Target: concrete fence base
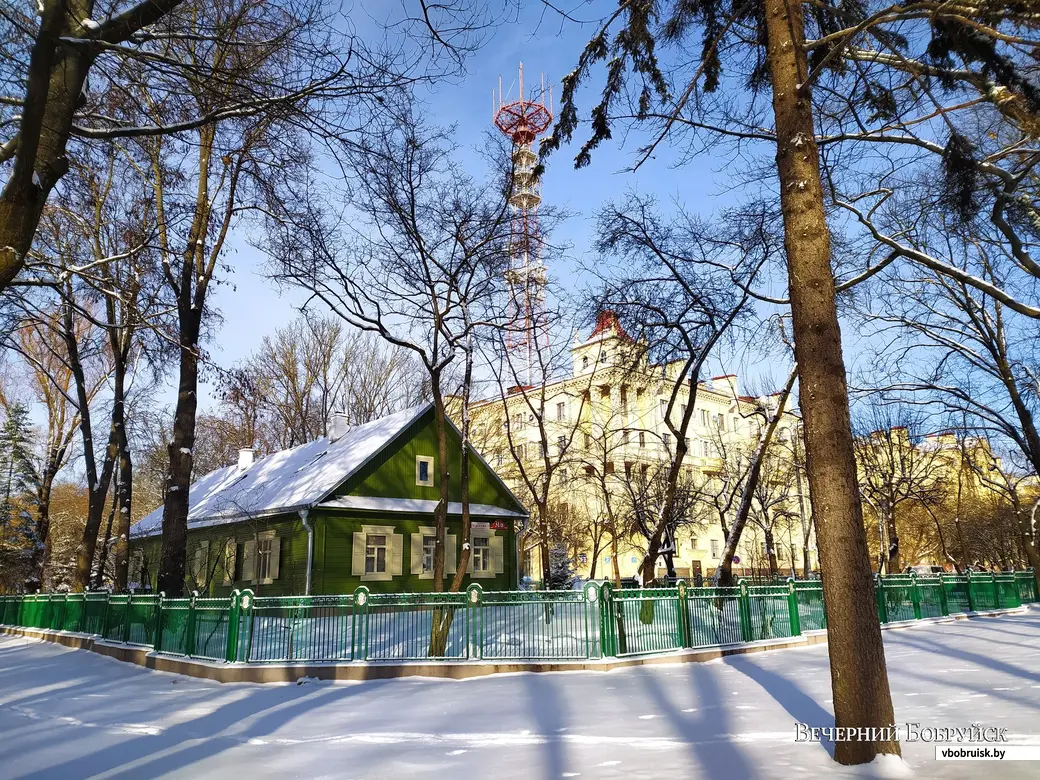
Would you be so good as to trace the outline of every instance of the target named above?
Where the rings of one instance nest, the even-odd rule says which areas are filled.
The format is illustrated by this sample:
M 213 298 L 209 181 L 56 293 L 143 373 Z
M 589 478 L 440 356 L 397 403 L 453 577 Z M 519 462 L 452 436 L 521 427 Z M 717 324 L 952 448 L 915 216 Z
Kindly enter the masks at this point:
M 108 642 L 93 635 L 38 629 L 0 626 L 1 633 L 57 643 L 71 648 L 88 650 L 112 658 L 147 668 L 221 682 L 280 683 L 294 682 L 305 676 L 325 680 L 359 681 L 414 676 L 431 678 L 462 679 L 502 673 L 530 672 L 607 671 L 626 667 L 710 661 L 728 656 L 827 643 L 827 630 L 807 631 L 797 637 L 628 657 L 567 661 L 433 661 L 310 663 L 224 663 L 160 654 L 148 648 Z M 947 616 L 882 624 L 882 630 L 896 630 L 966 619 L 1026 613 L 1030 606 L 1016 608 L 964 613 Z

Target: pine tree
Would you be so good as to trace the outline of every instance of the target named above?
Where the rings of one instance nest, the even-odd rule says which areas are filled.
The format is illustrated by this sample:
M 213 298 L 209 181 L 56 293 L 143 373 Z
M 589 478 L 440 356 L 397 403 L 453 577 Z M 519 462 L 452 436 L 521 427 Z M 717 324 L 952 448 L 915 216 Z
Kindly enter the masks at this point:
M 573 561 L 564 543 L 559 542 L 550 549 L 549 556 L 549 570 L 545 588 L 551 590 L 570 590 L 578 578 L 573 566 Z
M 0 589 L 24 589 L 31 575 L 33 555 L 43 543 L 36 532 L 35 516 L 34 512 L 37 493 L 38 476 L 33 453 L 34 438 L 27 408 L 16 402 L 8 408 L 0 434 Z

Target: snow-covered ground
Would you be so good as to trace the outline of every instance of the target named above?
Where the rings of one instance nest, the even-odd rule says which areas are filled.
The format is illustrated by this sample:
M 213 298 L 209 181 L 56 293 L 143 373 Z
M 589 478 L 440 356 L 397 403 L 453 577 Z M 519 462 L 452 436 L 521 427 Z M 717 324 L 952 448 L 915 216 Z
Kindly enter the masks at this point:
M 820 743 L 794 743 L 795 722 L 832 726 L 827 655 L 825 645 L 733 657 L 710 663 L 635 668 L 605 672 L 503 675 L 462 681 L 408 679 L 337 684 L 306 681 L 298 686 L 225 685 L 145 670 L 83 651 L 68 650 L 52 644 L 0 635 L 0 778 L 172 777 L 197 778 L 498 778 L 768 778 L 870 776 L 868 771 L 838 767 Z M 974 619 L 884 632 L 897 721 L 943 727 L 981 725 L 1007 728 L 1014 743 L 1040 745 L 1040 609 L 1023 615 Z M 935 762 L 933 746 L 903 742 L 904 755 L 916 778 L 1040 778 L 1040 763 Z

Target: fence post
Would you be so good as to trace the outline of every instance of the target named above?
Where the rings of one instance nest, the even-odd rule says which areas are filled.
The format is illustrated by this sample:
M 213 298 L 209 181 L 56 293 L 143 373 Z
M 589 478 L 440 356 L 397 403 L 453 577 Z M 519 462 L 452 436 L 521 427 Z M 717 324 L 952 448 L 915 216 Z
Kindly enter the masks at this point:
M 230 601 L 228 611 L 228 624 L 225 654 L 225 661 L 229 663 L 233 663 L 237 661 L 238 638 L 240 618 L 240 592 L 235 588 L 230 595 Z
M 993 609 L 1000 609 L 1000 591 L 999 584 L 996 579 L 996 575 L 992 573 L 990 575 L 992 583 L 993 597 Z
M 685 581 L 680 580 L 677 584 L 677 604 L 679 612 L 679 621 L 681 645 L 687 648 L 692 647 L 691 627 L 689 622 L 688 601 L 687 585 Z
M 131 590 L 127 596 L 127 600 L 125 608 L 125 614 L 122 644 L 128 644 L 129 640 L 131 619 L 131 610 L 133 594 Z
M 354 592 L 354 600 L 355 614 L 352 623 L 352 660 L 367 660 L 368 650 L 368 614 L 369 592 L 368 588 L 360 585 Z
M 184 636 L 184 645 L 183 649 L 185 657 L 190 657 L 194 654 L 195 646 L 195 602 L 198 595 L 198 591 L 192 591 L 189 600 Z
M 247 588 L 241 592 L 239 597 L 240 613 L 241 618 L 245 621 L 247 627 L 246 632 L 246 641 L 245 652 L 241 660 L 245 662 L 250 662 L 252 655 L 252 645 L 254 630 L 254 621 L 255 595 L 251 589 Z
M 884 588 L 884 581 L 879 573 L 875 578 L 875 589 L 878 612 L 880 622 L 884 624 L 888 622 L 887 600 Z
M 939 597 L 941 614 L 944 616 L 949 616 L 949 610 L 945 584 L 942 573 L 938 573 L 939 589 Z
M 966 592 L 967 590 L 968 610 L 970 612 L 975 611 L 974 603 L 975 603 L 974 599 L 972 579 L 971 575 L 972 573 L 970 569 L 965 572 L 965 574 L 967 581 L 967 585 Z
M 604 636 L 602 632 L 602 613 L 600 599 L 599 586 L 594 582 L 587 582 L 584 588 L 585 609 L 586 658 L 601 658 L 604 654 Z M 590 625 L 595 625 L 598 629 L 596 633 L 599 640 L 599 647 L 594 655 Z
M 483 639 L 483 629 L 482 588 L 478 583 L 474 583 L 466 588 L 467 601 L 466 616 L 466 628 L 467 658 L 471 658 L 471 654 L 475 648 L 474 658 L 479 661 L 482 657 Z
M 740 618 L 741 633 L 743 642 L 748 642 L 752 641 L 751 619 L 750 612 L 750 603 L 748 587 L 745 581 L 742 579 L 738 581 L 739 594 L 738 599 L 738 611 Z
M 110 606 L 111 593 L 105 593 L 104 607 L 102 611 L 102 619 L 100 625 L 99 635 L 104 639 L 107 632 L 107 623 L 109 616 L 111 604 Z
M 911 572 L 910 576 L 911 582 L 911 597 L 914 613 L 914 620 L 920 620 L 922 616 L 921 613 L 920 592 L 916 572 Z
M 600 623 L 599 628 L 602 656 L 607 657 L 613 657 L 617 655 L 616 627 L 614 623 L 613 588 L 611 582 L 605 582 L 600 589 L 599 618 Z
M 788 587 L 788 604 L 790 620 L 791 636 L 801 636 L 800 616 L 794 579 L 789 577 L 787 581 Z
M 153 649 L 157 652 L 161 652 L 162 642 L 162 608 L 164 596 L 164 592 L 160 591 L 156 599 L 154 624 L 153 633 Z

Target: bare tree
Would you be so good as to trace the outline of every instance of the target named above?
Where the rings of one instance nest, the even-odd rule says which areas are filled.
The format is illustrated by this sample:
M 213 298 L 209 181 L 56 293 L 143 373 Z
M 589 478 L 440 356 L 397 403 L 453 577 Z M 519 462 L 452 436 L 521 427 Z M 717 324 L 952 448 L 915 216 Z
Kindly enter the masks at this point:
M 1040 432 L 1035 419 L 1040 406 L 1036 348 L 1037 321 L 1019 314 L 977 288 L 929 270 L 910 267 L 879 276 L 876 285 L 882 294 L 866 299 L 857 307 L 886 351 L 898 356 L 880 363 L 873 384 L 890 397 L 921 405 L 962 437 L 981 438 L 1007 450 L 1024 475 L 1040 473 Z M 1040 562 L 1035 529 L 1029 512 L 1020 514 L 1020 532 L 1026 555 L 1035 570 Z M 959 254 L 963 262 L 978 262 L 987 267 L 985 278 L 996 279 L 996 269 L 988 263 L 991 250 L 975 242 L 968 253 Z M 965 239 L 952 232 L 946 245 L 965 249 Z
M 505 277 L 509 227 L 507 192 L 497 171 L 483 184 L 468 176 L 450 156 L 450 138 L 415 121 L 392 121 L 380 126 L 378 132 L 349 152 L 347 159 L 357 183 L 352 208 L 335 223 L 317 202 L 310 203 L 312 221 L 283 232 L 271 248 L 279 264 L 281 279 L 303 288 L 351 326 L 377 335 L 396 347 L 413 353 L 427 374 L 434 407 L 438 444 L 436 483 L 440 497 L 435 514 L 436 536 L 433 569 L 434 590 L 444 589 L 446 514 L 449 495 L 447 397 L 457 386 L 463 412 L 463 455 L 469 451 L 468 409 L 475 341 L 481 331 L 498 323 L 495 304 Z M 470 560 L 469 538 L 468 481 L 465 460 L 459 482 L 463 506 L 462 551 L 451 590 L 458 590 Z M 463 363 L 454 379 L 448 374 L 451 366 L 459 361 Z M 434 647 L 447 635 L 432 637 Z
M 938 448 L 924 446 L 924 418 L 920 415 L 914 415 L 906 408 L 893 409 L 875 404 L 863 418 L 857 436 L 856 454 L 859 467 L 859 488 L 863 498 L 876 514 L 879 529 L 884 528 L 887 533 L 887 545 L 880 543 L 878 569 L 879 574 L 883 563 L 888 573 L 901 573 L 903 566 L 897 517 L 900 506 L 912 502 L 919 505 L 938 505 L 945 496 L 947 485 L 942 472 L 945 464 Z

